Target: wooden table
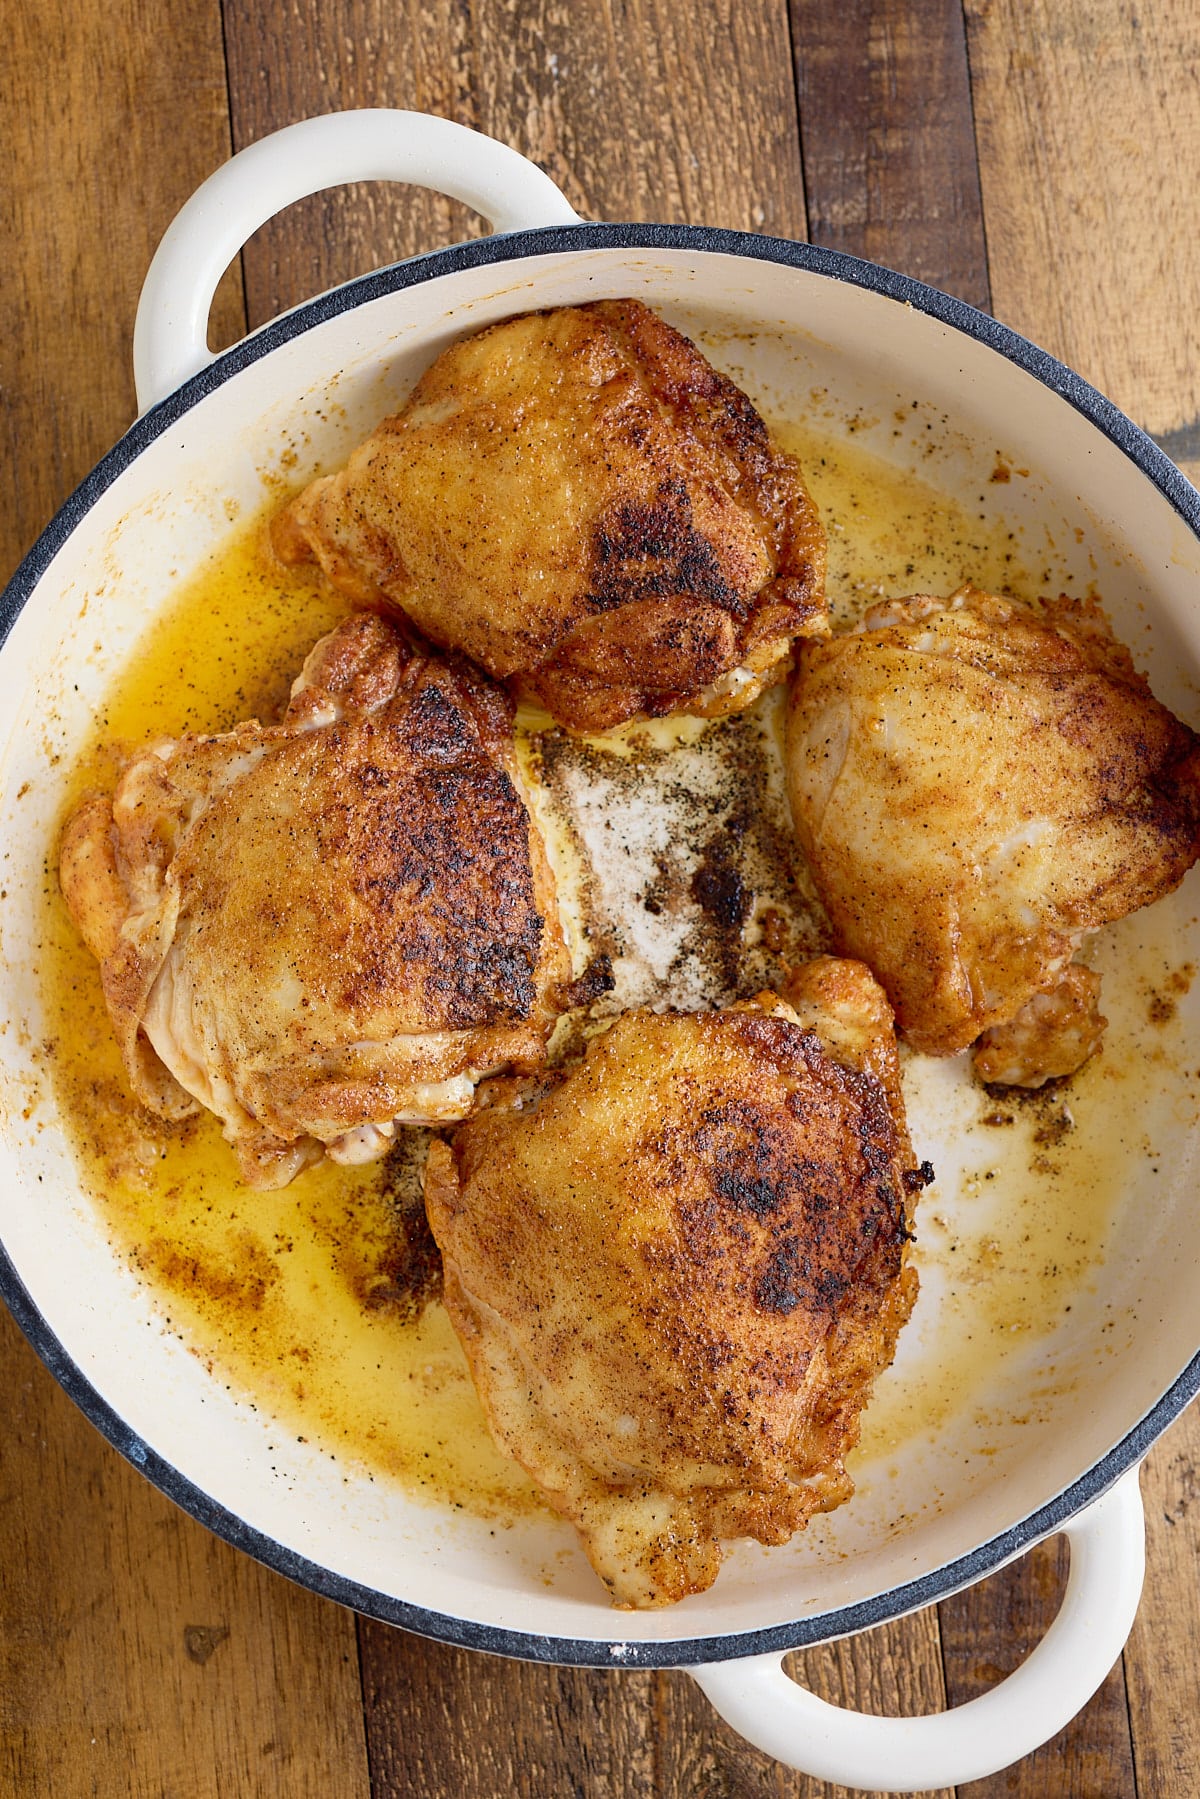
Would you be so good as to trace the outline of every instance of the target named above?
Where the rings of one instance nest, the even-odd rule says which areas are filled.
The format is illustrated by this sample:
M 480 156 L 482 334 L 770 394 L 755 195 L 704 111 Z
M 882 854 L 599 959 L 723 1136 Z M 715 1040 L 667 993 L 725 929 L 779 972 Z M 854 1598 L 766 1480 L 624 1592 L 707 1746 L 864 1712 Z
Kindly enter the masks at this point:
M 691 0 L 178 0 L 16 0 L 4 21 L 4 266 L 0 339 L 4 573 L 133 414 L 129 342 L 139 284 L 160 232 L 194 186 L 234 149 L 293 119 L 337 107 L 383 104 L 434 110 L 503 138 L 542 163 L 585 217 L 703 221 L 812 239 L 863 254 L 966 296 L 1081 369 L 1196 474 L 1200 455 L 1200 255 L 1191 199 L 1200 161 L 1200 11 L 1183 0 Z M 719 1724 L 687 1677 L 671 1673 L 614 1675 L 508 1664 L 430 1644 L 355 1617 L 290 1585 L 212 1538 L 135 1474 L 81 1418 L 6 1319 L 0 1327 L 5 1409 L 0 1451 L 0 1788 L 8 1794 L 424 1799 L 499 1799 L 503 1795 L 796 1796 L 832 1790 L 772 1765 Z M 1141 1615 L 1122 1662 L 1077 1722 L 1018 1769 L 964 1789 L 964 1794 L 1119 1799 L 1200 1794 L 1200 1417 L 1193 1411 L 1162 1439 L 1144 1468 L 1149 1568 Z M 970 1593 L 873 1635 L 798 1657 L 802 1678 L 832 1699 L 888 1712 L 958 1701 L 990 1684 L 1036 1641 L 1058 1600 L 1065 1558 L 1052 1544 Z M 352 273 L 480 229 L 461 207 L 419 192 L 362 189 L 308 201 L 259 234 L 224 282 L 213 322 L 219 342 Z

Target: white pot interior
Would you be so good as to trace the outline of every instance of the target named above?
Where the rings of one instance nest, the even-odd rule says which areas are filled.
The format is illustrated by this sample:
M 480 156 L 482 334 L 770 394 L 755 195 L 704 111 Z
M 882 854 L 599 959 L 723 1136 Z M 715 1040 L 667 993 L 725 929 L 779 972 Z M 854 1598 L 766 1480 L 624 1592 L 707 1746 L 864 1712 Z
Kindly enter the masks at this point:
M 62 775 L 88 735 L 101 694 L 164 598 L 228 532 L 231 508 L 257 509 L 288 455 L 290 480 L 338 462 L 450 339 L 520 310 L 635 293 L 692 333 L 743 382 L 768 417 L 799 417 L 819 404 L 840 420 L 856 417 L 860 442 L 973 504 L 988 488 L 998 454 L 1023 473 L 1001 496 L 1030 560 L 1044 555 L 1056 581 L 1083 595 L 1093 583 L 1162 701 L 1200 725 L 1200 542 L 1152 482 L 1082 414 L 1027 372 L 937 319 L 876 293 L 785 265 L 716 253 L 590 249 L 471 267 L 358 305 L 300 333 L 213 390 L 139 453 L 79 521 L 49 565 L 0 653 L 2 904 L 0 908 L 0 1237 L 32 1301 L 81 1373 L 141 1440 L 238 1520 L 336 1576 L 440 1614 L 497 1628 L 605 1645 L 736 1635 L 839 1611 L 952 1564 L 1047 1504 L 1128 1436 L 1197 1352 L 1196 1084 L 1186 1074 L 1200 991 L 1179 994 L 1173 1019 L 1149 1028 L 1144 997 L 1165 969 L 1200 964 L 1200 887 L 1193 876 L 1175 896 L 1110 932 L 1097 963 L 1113 973 L 1103 1006 L 1122 1045 L 1078 1091 L 1075 1126 L 1105 1222 L 1103 1256 L 1083 1269 L 1069 1307 L 1036 1331 L 1017 1323 L 1013 1349 L 962 1378 L 942 1415 L 859 1458 L 857 1498 L 782 1549 L 736 1546 L 713 1590 L 664 1613 L 613 1614 L 565 1525 L 543 1516 L 506 1528 L 434 1508 L 333 1465 L 315 1446 L 286 1441 L 165 1330 L 153 1298 L 114 1252 L 79 1176 L 44 1070 L 36 917 Z M 950 1240 L 1002 1240 L 1020 1214 L 1013 1181 L 1037 1176 L 976 1128 L 968 1074 L 958 1063 L 908 1065 L 912 1136 L 940 1177 L 924 1233 L 923 1298 L 878 1401 L 898 1417 L 908 1394 L 969 1360 L 971 1283 L 956 1282 Z

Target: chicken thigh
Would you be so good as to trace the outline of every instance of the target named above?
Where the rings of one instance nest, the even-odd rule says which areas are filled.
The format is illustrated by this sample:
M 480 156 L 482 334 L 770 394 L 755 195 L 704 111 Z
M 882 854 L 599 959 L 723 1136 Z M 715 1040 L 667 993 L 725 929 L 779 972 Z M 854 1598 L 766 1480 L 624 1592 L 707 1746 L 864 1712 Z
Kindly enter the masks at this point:
M 593 1566 L 620 1607 L 658 1607 L 709 1587 L 718 1572 L 722 1540 L 747 1535 L 775 1545 L 853 1491 L 844 1463 L 876 1375 L 889 1364 L 917 1287 L 907 1256 L 909 1199 L 933 1173 L 914 1166 L 905 1125 L 889 1006 L 863 966 L 824 958 L 793 975 L 784 1000 L 769 992 L 744 1006 L 706 1014 L 625 1013 L 590 1047 L 580 1066 L 531 1087 L 509 1081 L 445 1143 L 433 1144 L 426 1170 L 426 1205 L 445 1268 L 445 1295 L 495 1439 L 527 1469 L 550 1503 L 576 1525 Z
M 101 966 L 105 993 L 134 1091 L 151 1110 L 179 1118 L 206 1106 L 220 1117 L 249 1185 L 278 1187 L 325 1150 L 336 1160 L 361 1161 L 383 1154 L 398 1122 L 438 1123 L 464 1116 L 482 1073 L 539 1066 L 570 975 L 544 849 L 518 784 L 508 698 L 466 667 L 415 654 L 387 621 L 361 613 L 315 645 L 281 724 L 155 743 L 129 761 L 114 796 L 94 796 L 70 819 L 61 850 L 61 879 L 68 906 Z
M 824 531 L 793 459 L 776 448 L 750 400 L 685 338 L 639 302 L 624 299 L 521 316 L 492 327 L 443 351 L 399 412 L 383 421 L 339 473 L 313 482 L 275 519 L 271 539 L 283 561 L 318 560 L 330 581 L 358 603 L 402 611 L 432 642 L 465 652 L 574 731 L 599 731 L 637 716 L 684 712 L 713 715 L 741 708 L 781 672 L 793 637 L 826 630 Z
M 787 757 L 793 819 L 840 949 L 867 962 L 888 992 L 901 1031 L 917 1049 L 952 1054 L 981 1039 L 977 1062 L 984 1078 L 1030 1085 L 1073 1071 L 1099 1045 L 1098 979 L 1072 959 L 1084 936 L 1175 888 L 1200 851 L 1200 758 L 1197 737 L 1156 700 L 1097 606 L 1059 601 L 1030 606 L 965 587 L 948 600 L 918 597 L 873 608 L 861 628 L 802 650 L 791 693 Z

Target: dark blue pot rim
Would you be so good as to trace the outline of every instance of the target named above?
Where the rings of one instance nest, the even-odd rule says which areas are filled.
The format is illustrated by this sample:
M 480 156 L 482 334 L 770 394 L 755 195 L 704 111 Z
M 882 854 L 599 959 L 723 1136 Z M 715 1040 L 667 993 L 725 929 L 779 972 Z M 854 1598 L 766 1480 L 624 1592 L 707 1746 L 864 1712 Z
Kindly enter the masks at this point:
M 39 1357 L 71 1398 L 116 1449 L 168 1497 L 218 1536 L 293 1581 L 364 1615 L 440 1641 L 508 1657 L 551 1664 L 631 1668 L 687 1666 L 797 1648 L 856 1632 L 924 1607 L 982 1578 L 1077 1514 L 1132 1467 L 1200 1390 L 1200 1351 L 1125 1438 L 1059 1495 L 1003 1533 L 929 1574 L 854 1605 L 751 1632 L 644 1642 L 621 1640 L 617 1611 L 611 1641 L 554 1636 L 501 1628 L 412 1605 L 328 1570 L 246 1524 L 156 1454 L 100 1395 L 65 1351 L 0 1244 L 0 1295 Z M 595 249 L 713 253 L 779 264 L 864 289 L 920 312 L 985 345 L 1059 395 L 1124 452 L 1200 539 L 1200 495 L 1147 435 L 1099 392 L 1048 353 L 966 303 L 888 269 L 821 247 L 717 228 L 645 224 L 580 224 L 479 239 L 384 268 L 327 292 L 242 340 L 140 418 L 70 496 L 22 562 L 0 599 L 0 645 L 61 545 L 110 485 L 174 423 L 238 372 L 309 329 L 384 295 L 478 266 Z

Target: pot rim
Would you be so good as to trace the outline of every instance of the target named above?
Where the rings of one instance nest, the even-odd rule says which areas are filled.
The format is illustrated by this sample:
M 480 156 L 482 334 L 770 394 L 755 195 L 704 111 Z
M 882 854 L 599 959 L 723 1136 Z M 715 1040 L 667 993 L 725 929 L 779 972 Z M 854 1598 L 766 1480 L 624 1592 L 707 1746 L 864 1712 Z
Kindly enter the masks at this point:
M 1139 1459 L 1200 1391 L 1200 1349 L 1134 1428 L 1054 1499 L 960 1558 L 910 1582 L 831 1612 L 738 1634 L 641 1641 L 556 1637 L 459 1618 L 399 1599 L 324 1568 L 250 1525 L 198 1487 L 144 1442 L 94 1387 L 63 1347 L 0 1242 L 0 1297 L 49 1372 L 105 1438 L 164 1494 L 220 1538 L 306 1588 L 367 1616 L 436 1640 L 525 1661 L 596 1667 L 682 1667 L 795 1649 L 849 1635 L 929 1605 L 988 1575 L 1096 1500 Z M 280 316 L 234 345 L 138 419 L 67 499 L 19 565 L 0 597 L 0 652 L 17 617 L 61 547 L 111 484 L 170 427 L 209 394 L 272 350 L 331 318 L 391 293 L 479 266 L 586 250 L 687 250 L 776 263 L 862 288 L 929 316 L 1000 354 L 1070 404 L 1129 457 L 1200 540 L 1200 495 L 1150 437 L 1096 389 L 1047 352 L 968 303 L 875 263 L 806 243 L 709 226 L 579 223 L 475 239 L 384 267 L 329 290 Z

